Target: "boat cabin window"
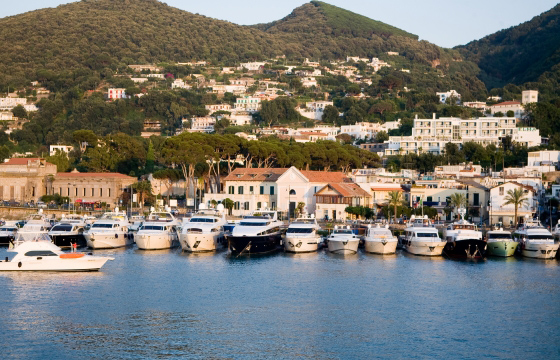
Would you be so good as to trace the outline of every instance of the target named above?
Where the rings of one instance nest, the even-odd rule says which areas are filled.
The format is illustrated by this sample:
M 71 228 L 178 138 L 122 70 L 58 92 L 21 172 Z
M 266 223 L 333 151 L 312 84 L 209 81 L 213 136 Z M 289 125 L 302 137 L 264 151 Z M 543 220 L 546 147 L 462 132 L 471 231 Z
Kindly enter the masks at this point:
M 315 230 L 312 228 L 288 228 L 287 233 L 288 234 L 309 234 L 313 232 Z
M 416 233 L 416 237 L 428 237 L 432 238 L 430 237 L 437 238 L 438 236 L 438 234 L 436 233 Z
M 113 228 L 113 224 L 106 224 L 98 223 L 94 223 L 91 228 Z
M 218 221 L 217 219 L 209 218 L 191 218 L 190 222 L 205 223 L 213 223 Z
M 55 231 L 66 231 L 64 232 L 72 231 L 73 227 L 71 224 L 58 224 L 60 225 L 56 225 L 50 230 Z
M 40 251 L 30 251 L 25 253 L 25 256 L 33 257 L 36 256 L 59 256 L 53 252 L 49 250 L 42 250 Z
M 462 229 L 467 230 L 475 230 L 475 229 L 474 225 L 470 224 L 463 224 L 459 225 L 453 225 L 453 229 L 458 230 Z
M 333 231 L 335 232 L 333 233 L 340 234 L 353 234 L 351 229 L 337 229 Z
M 17 228 L 13 227 L 15 228 L 9 227 L 2 227 L 1 229 L 0 227 L 0 231 L 12 232 L 17 231 Z
M 489 239 L 510 239 L 512 238 L 510 234 L 506 233 L 489 233 L 488 236 Z
M 247 222 L 241 221 L 239 224 L 239 225 L 244 226 L 256 226 L 254 227 L 262 226 L 266 226 L 270 223 L 266 222 Z
M 142 225 L 139 230 L 149 230 L 162 231 L 164 230 L 163 226 L 151 225 Z
M 553 240 L 553 238 L 551 235 L 543 234 L 539 234 L 535 235 L 528 235 L 528 239 L 531 240 Z

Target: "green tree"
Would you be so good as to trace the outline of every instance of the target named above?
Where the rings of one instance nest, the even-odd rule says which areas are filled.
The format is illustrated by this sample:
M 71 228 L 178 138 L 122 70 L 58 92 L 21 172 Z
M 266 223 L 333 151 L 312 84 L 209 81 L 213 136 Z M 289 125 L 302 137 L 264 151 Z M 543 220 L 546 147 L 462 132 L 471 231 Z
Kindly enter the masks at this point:
M 172 189 L 173 184 L 182 179 L 181 173 L 177 170 L 172 168 L 168 168 L 160 170 L 154 172 L 153 175 L 154 178 L 163 181 L 166 187 L 167 193 L 167 204 L 169 204 L 170 196 Z
M 507 194 L 504 198 L 505 202 L 504 201 L 503 205 L 514 205 L 514 228 L 517 228 L 518 216 L 518 208 L 529 202 L 523 189 L 519 187 L 518 189 L 508 190 Z
M 139 181 L 131 185 L 131 186 L 136 192 L 138 196 L 138 202 L 141 208 L 141 212 L 143 212 L 144 203 L 147 197 L 152 196 L 152 189 L 151 182 L 145 180 L 143 181 Z
M 20 104 L 13 108 L 12 111 L 13 116 L 17 117 L 21 119 L 26 118 L 27 116 L 27 112 L 25 108 Z
M 54 156 L 49 156 L 45 159 L 49 162 L 57 166 L 57 171 L 60 172 L 65 172 L 69 170 L 70 168 L 70 160 L 66 152 L 58 150 L 57 150 Z
M 393 207 L 394 211 L 394 222 L 396 225 L 397 221 L 397 208 L 403 204 L 402 192 L 398 191 L 392 191 L 387 194 L 386 200 L 388 204 L 389 207 Z
M 234 208 L 234 204 L 233 200 L 229 199 L 230 198 L 226 198 L 221 202 L 228 211 L 228 213 L 231 217 L 233 206 Z
M 459 193 L 455 193 L 450 196 L 450 202 L 451 206 L 455 209 L 458 217 L 459 212 L 458 211 L 459 209 L 467 206 L 467 200 L 465 194 Z
M 339 113 L 338 109 L 334 106 L 330 105 L 327 105 L 324 110 L 323 112 L 322 119 L 323 122 L 328 123 L 336 124 L 338 122 L 339 118 Z
M 389 136 L 387 132 L 383 131 L 380 131 L 376 133 L 375 140 L 376 143 L 382 143 L 385 141 L 389 140 Z

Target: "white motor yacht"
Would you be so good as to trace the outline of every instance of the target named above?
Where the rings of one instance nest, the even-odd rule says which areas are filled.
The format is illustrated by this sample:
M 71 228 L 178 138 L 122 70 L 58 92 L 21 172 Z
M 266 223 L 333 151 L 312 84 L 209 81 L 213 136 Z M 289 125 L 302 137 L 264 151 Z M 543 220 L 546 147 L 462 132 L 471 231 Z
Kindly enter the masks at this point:
M 538 219 L 528 220 L 517 230 L 513 234 L 513 238 L 519 243 L 518 248 L 522 256 L 541 259 L 552 259 L 555 257 L 559 247 L 559 244 L 555 242 L 552 234 L 544 227 L 540 223 Z
M 252 215 L 246 216 L 234 227 L 231 233 L 226 235 L 229 248 L 233 254 L 262 254 L 276 251 L 281 242 L 283 221 L 278 220 L 278 215 L 276 211 L 266 211 L 255 211 Z
M 459 211 L 461 219 L 450 224 L 443 230 L 443 238 L 447 241 L 443 251 L 448 257 L 463 258 L 482 258 L 486 256 L 487 245 L 486 241 L 482 239 L 482 232 L 477 231 L 476 225 L 471 223 L 464 218 L 466 214 L 466 209 L 462 207 Z
M 0 260 L 0 271 L 97 271 L 109 260 L 113 260 L 113 258 L 93 256 L 80 253 L 65 253 L 58 247 L 49 241 L 35 241 L 29 240 L 21 243 L 8 251 L 17 254 L 11 259 Z
M 93 222 L 90 228 L 83 233 L 88 247 L 95 249 L 100 249 L 117 248 L 127 246 L 133 243 L 133 237 L 128 230 L 129 223 L 125 212 L 119 212 L 118 208 L 113 212 L 107 212 L 98 220 Z
M 365 252 L 376 254 L 395 254 L 398 240 L 391 232 L 387 224 L 383 227 L 378 224 L 374 227 L 368 225 L 367 231 L 364 244 L 364 248 Z
M 142 224 L 134 236 L 135 241 L 139 249 L 146 250 L 151 250 L 168 249 L 178 245 L 178 229 L 179 223 L 170 212 L 151 212 L 147 219 Z
M 317 232 L 320 228 L 314 215 L 306 216 L 299 217 L 289 225 L 285 235 L 284 245 L 285 251 L 290 252 L 297 253 L 312 252 L 317 251 L 321 238 Z
M 37 213 L 29 215 L 26 220 L 25 225 L 21 229 L 28 229 L 25 231 L 34 231 L 36 229 L 42 229 L 49 230 L 52 226 L 52 225 L 48 217 L 43 213 L 43 209 L 39 209 Z M 34 230 L 29 230 L 33 228 Z
M 360 239 L 358 235 L 354 234 L 349 226 L 343 227 L 335 226 L 333 232 L 328 236 L 327 240 L 328 250 L 333 253 L 340 254 L 353 254 L 357 253 L 358 248 Z
M 86 223 L 84 218 L 80 216 L 71 214 L 69 215 L 63 215 L 62 219 L 50 229 L 49 234 L 54 244 L 60 247 L 69 247 L 75 244 L 78 246 L 86 246 L 86 242 L 83 234 Z
M 227 223 L 223 204 L 218 204 L 215 210 L 202 209 L 184 222 L 182 228 L 180 236 L 180 243 L 183 251 L 194 252 L 204 252 L 217 250 L 220 246 L 225 244 L 224 227 Z
M 412 216 L 408 226 L 405 230 L 405 235 L 399 238 L 399 244 L 401 248 L 410 253 L 415 255 L 432 256 L 441 256 L 446 242 L 441 239 L 437 230 L 427 216 L 416 220 L 414 216 Z

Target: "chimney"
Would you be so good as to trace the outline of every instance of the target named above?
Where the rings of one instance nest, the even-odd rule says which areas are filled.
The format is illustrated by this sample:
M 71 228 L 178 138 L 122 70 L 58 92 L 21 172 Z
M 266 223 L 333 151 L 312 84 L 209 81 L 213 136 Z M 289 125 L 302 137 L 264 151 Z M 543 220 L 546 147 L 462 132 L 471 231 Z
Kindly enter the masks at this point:
M 436 117 L 436 113 L 433 113 L 433 118 L 435 121 Z

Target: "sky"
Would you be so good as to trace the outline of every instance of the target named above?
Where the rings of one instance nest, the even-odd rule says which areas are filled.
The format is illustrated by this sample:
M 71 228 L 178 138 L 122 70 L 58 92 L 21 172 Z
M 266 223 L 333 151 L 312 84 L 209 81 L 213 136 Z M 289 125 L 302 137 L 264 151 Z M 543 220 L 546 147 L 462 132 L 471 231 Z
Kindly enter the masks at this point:
M 448 1 L 436 0 L 399 0 L 395 1 L 379 0 L 327 0 L 326 2 L 397 27 L 417 35 L 421 38 L 443 47 L 451 47 L 464 44 L 505 28 L 517 25 L 552 8 L 557 4 L 556 0 L 452 0 Z M 203 1 L 181 0 L 164 0 L 168 5 L 191 12 L 243 25 L 269 22 L 280 19 L 287 15 L 295 8 L 304 4 L 304 0 L 259 1 L 253 0 L 209 0 Z M 7 2 L 0 7 L 0 18 L 46 7 L 55 7 L 61 4 L 72 2 L 67 0 L 22 0 L 14 1 L 2 0 Z

